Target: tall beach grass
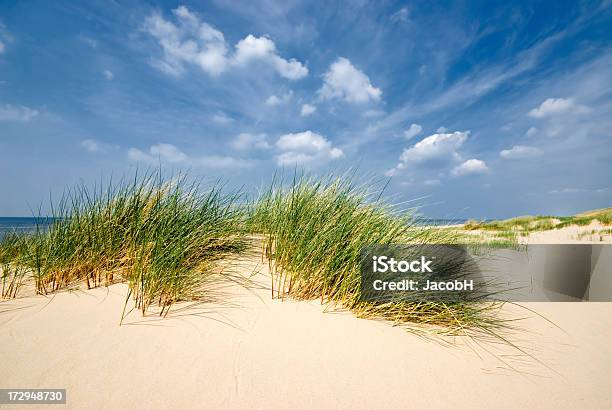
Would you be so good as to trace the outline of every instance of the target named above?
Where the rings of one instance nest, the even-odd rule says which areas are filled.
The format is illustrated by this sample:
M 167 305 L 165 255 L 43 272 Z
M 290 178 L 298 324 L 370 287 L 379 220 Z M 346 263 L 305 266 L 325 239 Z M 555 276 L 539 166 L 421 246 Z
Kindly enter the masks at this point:
M 183 300 L 197 300 L 206 296 L 206 283 L 214 274 L 215 261 L 243 248 L 243 210 L 237 206 L 239 194 L 223 194 L 220 185 L 204 190 L 197 183 L 189 182 L 184 175 L 165 181 L 158 172 L 139 176 L 91 189 L 81 186 L 65 194 L 59 203 L 52 205 L 50 217 L 39 218 L 39 228 L 33 233 L 25 235 L 12 235 L 0 244 L 0 262 L 7 277 L 6 293 L 3 275 L 3 296 L 12 296 L 18 279 L 15 270 L 30 272 L 38 294 L 45 294 L 80 284 L 88 288 L 120 282 L 126 282 L 136 307 L 144 312 L 153 304 L 160 306 L 162 315 L 175 302 Z
M 362 297 L 360 272 L 362 247 L 373 244 L 450 244 L 458 242 L 454 232 L 416 224 L 413 209 L 401 210 L 381 200 L 381 191 L 372 183 L 357 185 L 344 177 L 316 179 L 298 175 L 287 183 L 276 181 L 252 204 L 249 221 L 251 229 L 264 235 L 264 252 L 271 261 L 273 297 L 290 297 L 303 300 L 318 299 L 332 306 L 350 310 L 360 317 L 386 320 L 398 325 L 426 324 L 434 326 L 427 329 L 448 334 L 477 334 L 498 337 L 498 332 L 508 324 L 495 315 L 500 304 L 484 300 L 447 303 L 440 301 L 425 301 L 415 302 L 399 301 L 380 303 L 364 301 Z M 418 326 L 412 330 L 422 331 L 424 327 Z
M 350 176 L 316 178 L 297 175 L 287 182 L 276 179 L 258 197 L 246 203 L 239 193 L 225 194 L 219 185 L 206 189 L 182 176 L 166 181 L 156 172 L 90 189 L 80 186 L 67 193 L 53 206 L 49 217 L 39 219 L 39 228 L 32 234 L 8 235 L 0 244 L 0 263 L 3 297 L 15 297 L 27 278 L 31 278 L 37 293 L 45 294 L 79 285 L 89 288 L 120 282 L 128 283 L 127 301 L 133 299 L 136 307 L 144 313 L 153 305 L 159 306 L 162 315 L 177 301 L 206 299 L 212 281 L 229 279 L 219 274 L 219 261 L 246 248 L 246 233 L 263 236 L 263 256 L 267 257 L 272 268 L 272 296 L 279 298 L 291 297 L 300 300 L 319 299 L 330 306 L 350 310 L 360 317 L 385 320 L 401 326 L 434 325 L 427 329 L 449 334 L 484 334 L 496 337 L 507 324 L 496 316 L 498 304 L 484 300 L 371 302 L 362 299 L 360 267 L 362 248 L 367 245 L 408 244 L 456 244 L 461 238 L 454 231 L 418 224 L 413 209 L 400 209 L 382 200 L 382 191 L 376 183 L 354 184 Z

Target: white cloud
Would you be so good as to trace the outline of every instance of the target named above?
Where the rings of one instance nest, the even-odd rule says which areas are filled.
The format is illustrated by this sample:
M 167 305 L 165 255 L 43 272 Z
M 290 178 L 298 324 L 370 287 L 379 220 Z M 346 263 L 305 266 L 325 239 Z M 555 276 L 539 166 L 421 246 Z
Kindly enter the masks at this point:
M 359 103 L 367 102 L 371 100 L 376 101 L 380 100 L 382 92 L 379 88 L 375 88 L 371 83 L 367 75 L 352 65 L 348 59 L 340 57 L 333 63 L 324 75 L 324 84 L 318 92 L 323 99 L 342 99 L 348 102 Z
M 447 163 L 453 161 L 458 161 L 462 159 L 457 151 L 467 139 L 469 135 L 469 131 L 464 132 L 442 133 L 438 133 L 431 135 L 416 143 L 412 147 L 404 149 L 399 158 L 400 161 L 396 167 L 386 172 L 386 176 L 393 176 L 400 170 L 404 169 L 410 164 L 414 164 L 431 162 L 436 163 Z
M 533 137 L 538 131 L 536 127 L 531 127 L 526 131 L 525 136 L 528 137 Z
M 260 134 L 240 133 L 232 142 L 232 147 L 237 150 L 262 149 L 269 149 L 271 145 L 267 142 L 267 138 L 266 134 Z
M 200 22 L 198 17 L 193 14 L 183 5 L 172 11 L 178 19 L 178 26 L 164 19 L 159 13 L 155 13 L 146 18 L 144 26 L 145 31 L 156 38 L 163 51 L 163 58 L 155 62 L 156 67 L 168 74 L 179 75 L 184 71 L 184 63 L 196 64 L 204 71 L 213 76 L 218 75 L 227 68 L 227 48 L 223 34 L 205 22 Z
M 4 53 L 6 49 L 6 47 L 4 43 L 0 39 L 0 54 Z
M 176 18 L 177 24 L 166 20 L 160 13 L 154 13 L 145 19 L 144 30 L 157 40 L 163 51 L 163 57 L 153 62 L 157 68 L 170 75 L 179 75 L 183 73 L 185 64 L 194 64 L 210 75 L 216 76 L 227 70 L 231 66 L 243 66 L 254 60 L 266 61 L 272 68 L 282 76 L 291 80 L 300 79 L 308 74 L 308 69 L 301 63 L 294 59 L 286 60 L 278 55 L 274 42 L 268 36 L 256 37 L 250 34 L 236 44 L 234 55 L 230 55 L 223 33 L 202 20 L 184 6 L 180 6 L 172 12 Z
M 484 161 L 477 159 L 470 159 L 455 167 L 452 171 L 453 176 L 463 176 L 471 174 L 478 174 L 485 173 L 489 171 L 488 167 Z
M 293 58 L 288 61 L 276 55 L 271 58 L 279 74 L 284 77 L 291 80 L 295 80 L 300 79 L 308 75 L 308 71 L 307 67 L 295 59 Z
M 542 102 L 540 106 L 531 110 L 528 116 L 535 118 L 541 118 L 569 113 L 576 114 L 585 113 L 590 111 L 590 109 L 583 105 L 579 105 L 575 104 L 574 100 L 570 98 L 566 99 L 562 98 L 550 98 Z
M 118 148 L 96 140 L 90 139 L 86 139 L 80 142 L 81 147 L 90 152 L 95 153 L 103 153 L 107 152 L 113 148 Z
M 109 81 L 114 79 L 114 74 L 109 70 L 104 70 L 103 73 L 104 77 Z
M 90 152 L 99 152 L 100 149 L 98 143 L 95 141 L 90 139 L 86 139 L 81 142 L 81 146 Z
M 436 134 L 427 137 L 415 144 L 410 148 L 404 150 L 400 156 L 400 160 L 406 163 L 413 162 L 417 163 L 440 159 L 461 159 L 457 151 L 461 147 L 468 137 L 469 131 L 464 132 L 459 132 Z
M 435 131 L 438 133 L 446 133 L 448 131 L 446 127 L 442 126 L 440 127 Z
M 286 134 L 281 136 L 276 143 L 276 147 L 281 152 L 276 157 L 277 164 L 280 166 L 306 165 L 325 162 L 335 159 L 341 158 L 344 154 L 342 150 L 333 146 L 329 140 L 318 134 L 309 130 L 303 132 Z
M 507 159 L 518 159 L 529 158 L 541 155 L 542 151 L 538 148 L 529 146 L 517 145 L 509 149 L 503 150 L 499 153 L 501 157 Z
M 265 102 L 265 104 L 271 106 L 275 106 L 283 104 L 288 102 L 292 99 L 293 91 L 291 90 L 286 93 L 280 96 L 273 95 L 269 97 L 268 98 Z
M 409 9 L 406 7 L 402 7 L 401 9 L 390 16 L 390 20 L 394 22 L 404 22 L 408 20 L 409 16 Z
M 36 109 L 32 109 L 28 107 L 19 105 L 20 106 L 14 106 L 10 104 L 3 105 L 5 106 L 0 106 L 0 121 L 14 121 L 27 122 L 36 117 L 39 113 Z
M 238 64 L 244 64 L 251 60 L 266 58 L 276 52 L 274 42 L 267 37 L 256 37 L 250 34 L 247 37 L 239 41 L 236 45 L 236 51 L 234 59 Z
M 217 123 L 222 125 L 226 125 L 234 121 L 235 120 L 222 112 L 219 112 L 214 115 L 213 114 L 212 120 Z
M 281 57 L 277 54 L 276 47 L 273 41 L 266 36 L 258 37 L 249 34 L 247 37 L 239 41 L 236 45 L 236 51 L 233 60 L 235 64 L 244 65 L 253 60 L 258 60 L 265 61 L 271 64 L 274 69 L 282 76 L 291 80 L 296 80 L 305 77 L 308 73 L 308 69 L 298 61 L 294 59 L 286 60 Z
M 408 140 L 409 140 L 420 134 L 422 130 L 422 127 L 418 124 L 412 123 L 408 129 L 404 131 L 404 138 Z
M 152 165 L 158 165 L 160 162 L 174 165 L 216 168 L 229 168 L 246 167 L 250 165 L 249 161 L 226 156 L 209 156 L 191 157 L 172 144 L 159 143 L 150 147 L 148 151 L 144 151 L 134 148 L 128 149 L 128 158 L 133 161 L 140 162 Z
M 312 105 L 308 104 L 303 104 L 301 108 L 301 116 L 308 116 L 312 114 L 316 111 L 316 107 Z
M 395 176 L 399 171 L 404 169 L 406 164 L 402 163 L 397 164 L 394 168 L 387 170 L 384 174 L 385 176 L 390 177 Z

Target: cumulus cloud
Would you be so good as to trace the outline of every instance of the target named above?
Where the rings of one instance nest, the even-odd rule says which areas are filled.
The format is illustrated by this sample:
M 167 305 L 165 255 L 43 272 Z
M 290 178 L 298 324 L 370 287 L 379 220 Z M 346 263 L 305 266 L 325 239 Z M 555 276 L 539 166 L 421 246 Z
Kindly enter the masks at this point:
M 213 76 L 218 75 L 226 69 L 228 64 L 227 55 L 227 47 L 223 33 L 217 30 L 206 22 L 202 22 L 183 5 L 172 11 L 177 19 L 178 25 L 164 19 L 160 13 L 154 13 L 145 19 L 144 30 L 157 40 L 163 51 L 163 57 L 155 61 L 155 67 L 168 74 L 179 75 L 184 71 L 184 64 L 189 63 L 197 65 L 204 71 Z
M 258 60 L 267 62 L 282 76 L 291 80 L 296 80 L 305 77 L 308 73 L 308 69 L 301 63 L 295 59 L 286 60 L 278 55 L 274 42 L 266 36 L 258 37 L 249 34 L 247 37 L 239 41 L 236 45 L 236 51 L 233 60 L 234 64 L 245 65 L 254 60 Z
M 308 116 L 312 114 L 316 111 L 316 107 L 310 104 L 303 104 L 301 108 L 301 116 Z
M 441 159 L 443 160 L 454 159 L 461 159 L 457 151 L 463 144 L 469 136 L 469 131 L 461 132 L 457 132 L 450 133 L 438 133 L 427 137 L 402 152 L 400 159 L 404 163 L 412 162 L 417 163 Z
M 576 114 L 585 113 L 590 111 L 590 109 L 583 105 L 577 105 L 572 98 L 563 99 L 565 98 L 549 98 L 542 102 L 539 107 L 533 109 L 529 112 L 529 116 L 538 119 L 567 113 Z
M 326 162 L 330 160 L 341 158 L 344 154 L 342 150 L 333 146 L 331 142 L 324 137 L 309 130 L 298 133 L 290 133 L 281 136 L 276 143 L 276 147 L 280 152 L 276 157 L 276 163 L 280 166 L 308 165 Z
M 250 34 L 236 44 L 234 54 L 230 53 L 223 33 L 201 19 L 184 6 L 180 6 L 173 11 L 177 24 L 167 20 L 159 13 L 154 13 L 145 19 L 144 31 L 156 39 L 162 49 L 163 56 L 154 61 L 154 65 L 163 72 L 172 75 L 179 75 L 183 73 L 186 64 L 195 65 L 212 76 L 217 76 L 227 70 L 232 66 L 244 66 L 254 60 L 264 61 L 283 77 L 292 80 L 296 80 L 302 78 L 308 74 L 308 69 L 301 63 L 295 59 L 287 60 L 279 56 L 273 41 L 266 36 L 256 37 Z
M 509 149 L 503 150 L 499 153 L 501 157 L 507 159 L 520 159 L 529 158 L 541 155 L 542 151 L 538 148 L 529 146 L 517 145 Z
M 275 106 L 287 103 L 291 100 L 293 93 L 291 90 L 286 93 L 280 96 L 272 95 L 265 101 L 265 104 L 269 106 Z
M 355 103 L 362 103 L 370 101 L 379 101 L 382 94 L 382 91 L 371 84 L 369 77 L 360 70 L 353 66 L 351 62 L 346 58 L 340 57 L 332 64 L 324 75 L 324 84 L 318 92 L 322 99 L 341 99 L 348 102 Z
M 133 161 L 140 162 L 152 165 L 163 163 L 181 166 L 210 167 L 208 168 L 230 168 L 245 167 L 251 165 L 248 161 L 227 156 L 205 156 L 193 157 L 188 155 L 172 144 L 159 143 L 151 146 L 146 152 L 135 148 L 128 149 L 128 158 Z
M 457 166 L 451 171 L 454 176 L 463 176 L 471 174 L 480 174 L 485 173 L 489 171 L 488 167 L 484 161 L 477 159 L 470 159 Z
M 422 127 L 418 124 L 412 123 L 408 129 L 404 131 L 404 138 L 408 140 L 409 140 L 420 134 L 422 130 Z
M 104 77 L 109 81 L 114 79 L 114 73 L 109 70 L 104 70 L 103 73 Z
M 267 142 L 267 138 L 266 134 L 262 134 L 240 133 L 232 142 L 232 147 L 237 150 L 264 149 L 269 149 L 271 145 Z
M 32 109 L 28 107 L 20 105 L 16 106 L 9 104 L 5 104 L 4 106 L 0 106 L 0 121 L 10 121 L 27 122 L 36 117 L 39 113 L 36 109 Z
M 416 143 L 412 146 L 403 150 L 399 158 L 399 163 L 392 169 L 386 172 L 386 176 L 393 176 L 399 171 L 411 164 L 427 163 L 444 164 L 455 161 L 462 160 L 458 150 L 464 143 L 467 139 L 470 131 L 458 132 L 450 133 L 438 133 L 431 135 Z

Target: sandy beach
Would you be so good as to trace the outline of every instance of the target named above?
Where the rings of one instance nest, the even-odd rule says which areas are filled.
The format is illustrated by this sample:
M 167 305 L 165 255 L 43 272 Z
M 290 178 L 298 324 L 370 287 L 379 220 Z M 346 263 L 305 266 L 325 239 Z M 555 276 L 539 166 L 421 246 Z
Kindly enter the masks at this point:
M 612 235 L 609 226 L 606 226 L 597 221 L 593 221 L 589 225 L 583 226 L 574 225 L 558 229 L 535 232 L 531 232 L 527 237 L 519 238 L 519 242 L 529 244 L 546 244 L 563 243 L 568 244 L 595 243 L 608 244 L 612 243 Z
M 0 409 L 256 409 L 538 409 L 612 409 L 612 182 L 612 0 L 486 2 L 249 0 L 177 1 L 0 1 L 0 292 Z
M 517 234 L 516 238 L 518 243 L 523 244 L 612 244 L 612 234 L 610 230 L 610 226 L 605 225 L 597 221 L 592 221 L 590 224 L 581 226 L 577 225 L 572 225 L 561 228 L 530 232 L 525 236 Z M 496 234 L 502 231 L 477 229 L 463 230 L 464 225 L 449 225 L 444 227 L 468 236 L 476 238 L 480 240 L 494 240 Z
M 257 255 L 237 262 L 239 270 L 257 272 L 253 279 L 263 287 L 252 292 L 236 285 L 225 289 L 230 303 L 174 306 L 166 320 L 133 312 L 118 326 L 128 286 L 120 284 L 88 291 L 62 292 L 51 297 L 33 296 L 0 303 L 1 388 L 67 388 L 67 408 L 158 408 L 452 408 L 609 408 L 612 404 L 612 386 L 608 377 L 612 371 L 612 303 L 532 303 L 523 305 L 552 321 L 557 327 L 527 310 L 508 305 L 501 314 L 525 318 L 511 338 L 533 356 L 529 357 L 508 346 L 484 344 L 456 337 L 452 346 L 417 336 L 387 323 L 359 319 L 346 312 L 326 312 L 318 301 L 302 302 L 273 300 L 270 296 L 268 268 Z

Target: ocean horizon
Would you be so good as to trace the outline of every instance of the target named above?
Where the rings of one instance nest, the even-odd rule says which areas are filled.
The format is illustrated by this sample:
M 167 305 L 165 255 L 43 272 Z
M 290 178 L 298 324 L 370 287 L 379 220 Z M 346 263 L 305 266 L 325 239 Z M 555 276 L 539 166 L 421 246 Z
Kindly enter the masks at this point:
M 47 217 L 0 217 L 0 240 L 3 239 L 6 234 L 14 232 L 17 233 L 22 233 L 35 232 L 38 227 L 45 229 L 53 222 L 53 218 Z
M 14 232 L 17 233 L 21 233 L 36 232 L 37 227 L 45 229 L 51 224 L 54 218 L 53 217 L 0 217 L 0 240 L 8 233 Z M 417 217 L 416 222 L 436 226 L 465 223 L 469 219 L 455 218 L 451 219 L 439 218 Z M 482 219 L 485 221 L 490 221 L 487 219 Z

